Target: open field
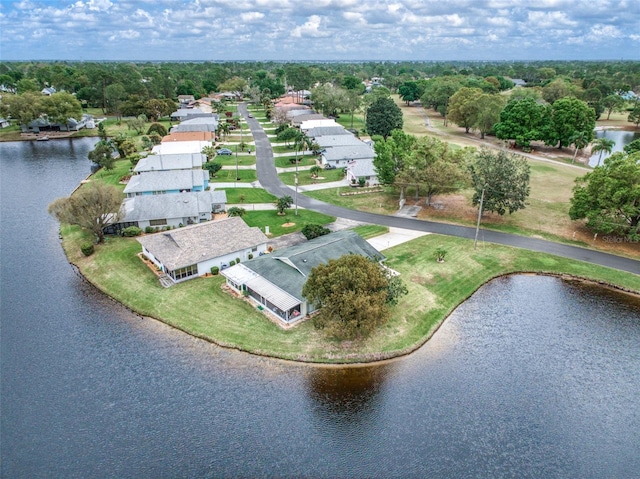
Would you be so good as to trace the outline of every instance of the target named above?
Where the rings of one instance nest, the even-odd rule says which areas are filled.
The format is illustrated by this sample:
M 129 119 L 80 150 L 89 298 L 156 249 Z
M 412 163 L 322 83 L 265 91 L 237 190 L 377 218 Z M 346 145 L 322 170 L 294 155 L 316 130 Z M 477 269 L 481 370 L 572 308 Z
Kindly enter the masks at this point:
M 323 225 L 334 222 L 336 218 L 331 216 L 315 212 L 311 210 L 298 209 L 298 215 L 295 214 L 295 208 L 286 209 L 284 215 L 278 215 L 276 210 L 250 211 L 249 209 L 243 217 L 244 221 L 250 226 L 255 226 L 260 228 L 264 233 L 265 227 L 269 225 L 270 237 L 275 237 L 299 231 L 307 224 L 318 224 Z

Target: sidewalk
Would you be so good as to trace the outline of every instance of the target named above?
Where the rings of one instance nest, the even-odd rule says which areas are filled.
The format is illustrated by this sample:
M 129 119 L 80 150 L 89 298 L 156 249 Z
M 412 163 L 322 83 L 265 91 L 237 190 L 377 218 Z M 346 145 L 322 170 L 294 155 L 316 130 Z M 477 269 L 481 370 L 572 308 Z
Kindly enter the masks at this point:
M 338 181 L 332 182 L 311 184 L 311 185 L 298 186 L 298 191 L 300 192 L 321 190 L 324 189 L 342 187 L 348 187 L 349 185 L 348 181 L 345 177 L 345 179 Z
M 368 243 L 379 251 L 381 251 L 417 238 L 426 235 L 430 234 L 430 233 L 393 227 L 389 227 L 389 233 L 388 233 L 371 238 L 367 240 Z

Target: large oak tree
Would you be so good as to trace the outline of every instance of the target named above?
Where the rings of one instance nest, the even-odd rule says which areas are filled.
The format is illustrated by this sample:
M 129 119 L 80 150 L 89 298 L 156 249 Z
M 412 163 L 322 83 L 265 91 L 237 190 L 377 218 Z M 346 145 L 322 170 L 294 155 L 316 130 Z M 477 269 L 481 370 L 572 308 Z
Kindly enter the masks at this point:
M 596 168 L 582 177 L 576 179 L 569 213 L 572 220 L 586 219 L 586 226 L 596 233 L 615 235 L 626 238 L 631 241 L 640 241 L 640 152 L 629 154 L 618 152 L 605 159 L 603 165 Z
M 395 304 L 399 295 L 406 294 L 407 290 L 397 279 L 391 282 L 394 287 L 390 288 L 390 280 L 377 262 L 360 255 L 349 254 L 336 259 L 329 260 L 327 264 L 321 264 L 312 269 L 302 292 L 309 302 L 322 309 L 314 320 L 317 327 L 324 330 L 330 335 L 344 339 L 352 339 L 366 336 L 386 322 L 389 316 L 388 304 Z

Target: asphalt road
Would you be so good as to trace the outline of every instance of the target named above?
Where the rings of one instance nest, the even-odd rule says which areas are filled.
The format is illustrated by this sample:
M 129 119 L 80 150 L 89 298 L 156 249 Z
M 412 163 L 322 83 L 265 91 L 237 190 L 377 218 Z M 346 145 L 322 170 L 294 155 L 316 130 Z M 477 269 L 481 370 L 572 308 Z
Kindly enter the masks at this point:
M 533 238 L 481 229 L 477 240 L 546 253 L 608 267 L 640 275 L 640 261 L 589 249 Z M 325 203 L 308 197 L 298 192 L 298 205 L 306 208 L 330 215 L 357 221 L 470 239 L 475 239 L 475 228 L 447 224 L 404 217 L 384 215 L 353 210 Z M 281 182 L 275 169 L 272 147 L 262 127 L 256 119 L 249 118 L 245 103 L 238 105 L 239 112 L 246 118 L 253 135 L 256 147 L 256 164 L 257 176 L 264 189 L 278 197 L 285 195 L 295 196 L 295 190 Z

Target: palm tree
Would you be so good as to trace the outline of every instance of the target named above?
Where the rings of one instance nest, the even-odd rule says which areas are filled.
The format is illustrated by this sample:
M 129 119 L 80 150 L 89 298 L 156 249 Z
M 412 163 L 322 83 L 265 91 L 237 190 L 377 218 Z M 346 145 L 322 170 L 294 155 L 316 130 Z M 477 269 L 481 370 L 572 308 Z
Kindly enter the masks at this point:
M 578 150 L 586 147 L 589 143 L 589 136 L 588 132 L 584 131 L 579 131 L 572 136 L 571 141 L 575 148 L 574 154 L 571 163 L 573 164 L 577 155 Z
M 599 152 L 600 153 L 597 166 L 600 166 L 600 162 L 602 157 L 603 152 L 611 153 L 613 148 L 615 145 L 615 141 L 605 138 L 599 138 L 593 141 L 592 152 L 593 153 Z

